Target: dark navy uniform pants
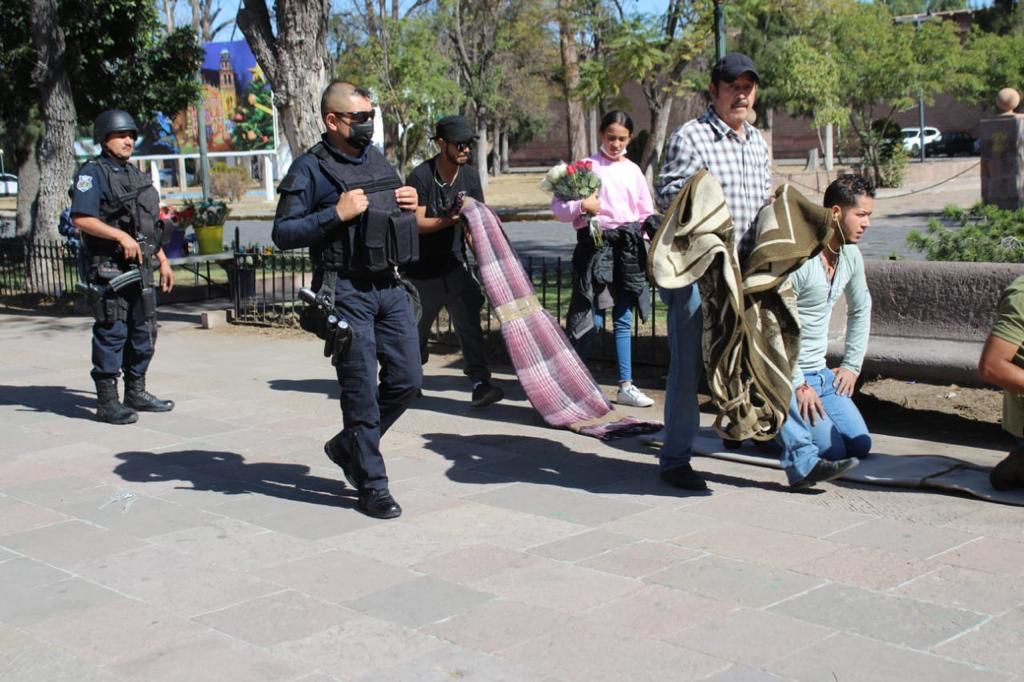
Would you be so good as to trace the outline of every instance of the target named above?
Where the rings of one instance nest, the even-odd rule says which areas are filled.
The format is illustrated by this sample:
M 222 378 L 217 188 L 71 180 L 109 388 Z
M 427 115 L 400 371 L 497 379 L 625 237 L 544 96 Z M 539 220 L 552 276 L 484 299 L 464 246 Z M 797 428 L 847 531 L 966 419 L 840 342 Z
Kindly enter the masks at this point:
M 156 325 L 154 318 L 152 339 L 146 324 L 142 301 L 141 290 L 137 287 L 130 287 L 119 295 L 127 309 L 127 320 L 108 323 L 95 322 L 93 326 L 92 349 L 92 358 L 93 368 L 91 374 L 94 380 L 117 377 L 122 372 L 144 377 L 155 351 Z
M 355 479 L 368 489 L 387 489 L 388 481 L 380 446 L 381 438 L 417 396 L 422 380 L 417 329 L 408 294 L 396 279 L 374 280 L 338 278 L 335 284 L 335 306 L 347 319 L 354 334 L 350 351 L 336 368 L 341 391 L 340 403 L 344 427 L 338 439 L 361 471 L 353 472 Z

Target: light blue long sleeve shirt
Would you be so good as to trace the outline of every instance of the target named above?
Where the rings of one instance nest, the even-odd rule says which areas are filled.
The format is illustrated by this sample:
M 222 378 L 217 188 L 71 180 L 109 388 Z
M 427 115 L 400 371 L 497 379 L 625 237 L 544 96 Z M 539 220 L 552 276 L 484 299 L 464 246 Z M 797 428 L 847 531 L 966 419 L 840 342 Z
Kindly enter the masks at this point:
M 871 298 L 867 287 L 862 255 L 856 245 L 846 245 L 841 248 L 833 281 L 830 286 L 820 254 L 810 259 L 790 275 L 790 282 L 795 290 L 800 323 L 800 350 L 793 374 L 793 387 L 804 383 L 804 374 L 818 371 L 826 367 L 829 323 L 834 305 L 841 294 L 846 293 L 847 315 L 847 328 L 844 354 L 840 366 L 860 374 L 870 332 Z

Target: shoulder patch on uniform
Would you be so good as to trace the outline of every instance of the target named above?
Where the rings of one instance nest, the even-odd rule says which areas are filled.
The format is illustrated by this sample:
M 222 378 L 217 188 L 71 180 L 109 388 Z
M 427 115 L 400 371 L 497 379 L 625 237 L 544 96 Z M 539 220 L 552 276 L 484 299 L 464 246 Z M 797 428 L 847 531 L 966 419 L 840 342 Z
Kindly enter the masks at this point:
M 93 177 L 89 175 L 84 174 L 79 176 L 76 185 L 76 189 L 80 192 L 86 192 L 90 190 L 93 186 Z

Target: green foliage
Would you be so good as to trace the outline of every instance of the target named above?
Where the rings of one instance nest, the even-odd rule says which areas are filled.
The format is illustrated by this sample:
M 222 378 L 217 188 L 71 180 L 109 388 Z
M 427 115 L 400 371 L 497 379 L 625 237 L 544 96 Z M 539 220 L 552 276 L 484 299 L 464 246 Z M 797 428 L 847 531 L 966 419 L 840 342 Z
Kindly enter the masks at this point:
M 968 6 L 967 0 L 876 0 L 878 4 L 887 6 L 894 16 L 916 14 L 964 9 Z
M 180 29 L 168 35 L 162 30 L 154 3 L 143 0 L 58 0 L 58 18 L 65 35 L 65 60 L 73 90 L 74 101 L 79 118 L 91 128 L 92 118 L 105 109 L 117 107 L 129 111 L 143 124 L 156 111 L 174 112 L 183 109 L 197 97 L 198 89 L 195 75 L 202 57 L 202 51 L 191 29 Z M 22 149 L 14 165 L 24 160 L 24 154 L 39 134 L 37 110 L 39 95 L 33 79 L 36 57 L 32 42 L 29 0 L 4 0 L 0 5 L 0 116 L 0 142 L 6 150 Z
M 896 144 L 888 144 L 883 147 L 880 154 L 880 181 L 878 186 L 882 187 L 893 188 L 902 186 L 907 165 L 909 161 L 909 156 L 902 144 L 897 142 Z
M 1019 90 L 1024 86 L 1024 50 L 1021 50 L 1021 42 L 1019 36 L 993 34 L 973 27 L 967 38 L 963 51 L 964 65 L 963 73 L 954 83 L 958 98 L 965 102 L 991 109 L 996 92 L 1005 87 L 1013 87 Z
M 951 229 L 937 219 L 929 219 L 927 235 L 913 229 L 907 236 L 907 242 L 910 247 L 925 253 L 928 260 L 937 261 L 981 262 L 1024 262 L 1024 209 L 1013 211 L 1000 209 L 994 206 L 979 203 L 967 210 L 948 205 L 943 212 L 944 222 L 958 224 L 957 229 Z
M 223 225 L 227 217 L 229 210 L 227 206 L 223 201 L 215 200 L 207 200 L 195 202 L 186 199 L 182 208 L 178 213 L 178 226 L 182 229 L 219 225 Z

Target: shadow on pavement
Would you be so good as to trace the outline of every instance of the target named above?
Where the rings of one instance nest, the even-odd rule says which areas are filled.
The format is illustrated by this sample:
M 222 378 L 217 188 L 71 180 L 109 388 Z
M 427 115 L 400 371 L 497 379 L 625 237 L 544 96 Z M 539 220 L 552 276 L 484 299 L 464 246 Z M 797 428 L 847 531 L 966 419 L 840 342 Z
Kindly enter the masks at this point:
M 436 452 L 452 462 L 452 467 L 445 473 L 451 481 L 470 483 L 506 483 L 512 481 L 577 489 L 583 491 L 616 494 L 646 494 L 676 497 L 699 496 L 709 494 L 676 490 L 658 480 L 658 465 L 603 458 L 593 453 L 577 452 L 556 441 L 528 436 L 514 436 L 515 455 L 510 455 L 511 435 L 477 435 L 469 438 L 455 434 L 432 433 L 423 435 L 426 448 Z
M 337 400 L 340 395 L 340 388 L 338 382 L 334 379 L 304 379 L 300 380 L 282 379 L 273 379 L 268 382 L 271 390 L 291 392 L 300 392 L 321 395 L 327 398 Z
M 137 482 L 153 482 L 180 481 L 190 484 L 190 489 L 217 492 L 227 495 L 260 494 L 300 502 L 343 508 L 355 508 L 355 491 L 349 489 L 340 481 L 309 475 L 310 467 L 293 463 L 248 462 L 240 455 L 232 452 L 197 450 L 183 450 L 158 454 L 138 451 L 119 453 L 116 457 L 123 461 L 113 471 L 126 481 Z
M 94 411 L 96 400 L 94 393 L 75 390 L 62 386 L 18 386 L 0 385 L 0 405 L 20 405 L 30 410 L 40 412 L 49 412 L 71 418 L 93 420 L 95 419 Z

